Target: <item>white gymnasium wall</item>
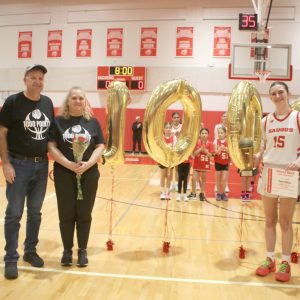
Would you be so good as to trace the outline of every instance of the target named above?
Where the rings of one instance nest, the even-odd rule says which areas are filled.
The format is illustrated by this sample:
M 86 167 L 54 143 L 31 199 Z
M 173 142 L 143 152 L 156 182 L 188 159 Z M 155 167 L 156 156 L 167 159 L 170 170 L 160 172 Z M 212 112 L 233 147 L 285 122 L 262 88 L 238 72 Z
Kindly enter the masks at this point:
M 74 85 L 80 85 L 88 92 L 88 96 L 93 106 L 98 107 L 105 107 L 106 92 L 96 92 L 96 67 L 100 65 L 141 65 L 147 67 L 147 88 L 145 92 L 131 92 L 133 100 L 129 108 L 144 108 L 154 88 L 159 84 L 167 80 L 177 78 L 184 78 L 200 91 L 204 111 L 222 111 L 227 109 L 228 100 L 233 87 L 239 80 L 228 80 L 228 70 L 229 58 L 212 58 L 213 38 L 213 26 L 232 26 L 232 43 L 250 42 L 250 32 L 239 32 L 237 16 L 239 12 L 253 12 L 252 7 L 246 8 L 202 8 L 195 5 L 188 8 L 176 7 L 169 8 L 155 7 L 147 8 L 131 4 L 109 5 L 54 5 L 46 4 L 54 1 L 44 1 L 44 4 L 10 4 L 0 5 L 0 91 L 3 95 L 23 89 L 22 80 L 25 66 L 34 63 L 41 63 L 48 67 L 49 72 L 46 76 L 46 82 L 45 93 L 53 98 L 55 106 L 59 106 L 68 89 Z M 292 44 L 292 62 L 294 69 L 292 82 L 288 82 L 295 99 L 300 93 L 300 57 L 300 42 L 298 36 L 300 29 L 300 4 L 298 0 L 290 6 L 282 7 L 274 7 L 272 11 L 273 18 L 269 24 L 271 28 L 271 43 Z M 177 26 L 194 26 L 194 58 L 175 58 L 175 34 Z M 139 57 L 140 27 L 153 26 L 158 27 L 158 57 Z M 124 31 L 123 58 L 106 58 L 106 30 L 110 27 L 123 27 Z M 92 50 L 92 58 L 75 58 L 76 30 L 90 27 L 93 31 Z M 47 31 L 53 29 L 63 29 L 63 47 L 62 58 L 47 58 Z M 33 55 L 31 59 L 17 59 L 18 31 L 33 31 Z M 264 107 L 264 111 L 270 111 L 272 107 L 268 99 L 267 94 L 269 84 L 261 84 L 255 81 L 256 86 L 261 93 Z

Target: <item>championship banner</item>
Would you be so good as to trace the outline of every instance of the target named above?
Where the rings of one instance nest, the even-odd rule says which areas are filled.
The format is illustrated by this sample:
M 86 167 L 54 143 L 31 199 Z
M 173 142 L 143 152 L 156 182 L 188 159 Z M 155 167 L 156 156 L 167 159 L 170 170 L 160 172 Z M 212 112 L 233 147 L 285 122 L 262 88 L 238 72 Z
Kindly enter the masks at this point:
M 123 40 L 123 28 L 108 28 L 107 31 L 107 55 L 108 57 L 112 56 L 116 57 L 117 56 L 122 56 Z
M 78 31 L 77 29 L 77 33 L 76 52 L 76 57 L 91 57 L 91 53 L 92 35 L 92 29 L 79 29 Z
M 266 29 L 264 30 L 263 41 L 260 42 L 263 43 L 269 43 L 270 37 L 270 30 L 268 29 Z M 258 43 L 257 38 L 257 32 L 252 32 L 251 35 L 251 43 Z M 250 57 L 253 58 L 255 57 L 255 49 L 253 48 L 251 48 L 250 53 Z M 268 49 L 266 49 L 266 59 L 268 56 Z
M 231 42 L 231 27 L 220 27 L 215 26 L 214 29 L 214 43 L 213 56 L 216 57 L 228 57 L 232 54 L 230 54 Z
M 31 58 L 32 54 L 32 31 L 28 31 L 26 32 L 19 32 L 18 39 L 18 58 Z
M 179 57 L 189 57 L 193 56 L 193 27 L 177 27 L 176 34 L 176 56 Z
M 62 56 L 62 30 L 51 30 L 53 31 L 48 31 L 48 38 L 47 57 L 49 58 L 53 58 L 53 57 L 57 58 Z
M 151 56 L 153 57 L 157 55 L 157 27 L 153 27 L 149 28 L 142 27 L 141 30 L 141 37 L 140 52 L 140 56 Z

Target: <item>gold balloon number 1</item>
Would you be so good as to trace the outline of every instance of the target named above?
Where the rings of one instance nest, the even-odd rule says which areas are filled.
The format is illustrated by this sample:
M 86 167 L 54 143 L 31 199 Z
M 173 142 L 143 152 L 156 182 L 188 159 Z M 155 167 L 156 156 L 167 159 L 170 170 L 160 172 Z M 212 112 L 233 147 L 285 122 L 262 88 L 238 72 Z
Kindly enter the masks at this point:
M 131 100 L 129 92 L 125 82 L 113 81 L 108 85 L 108 94 L 106 116 L 106 148 L 103 154 L 106 163 L 114 167 L 124 163 L 125 159 L 124 154 L 124 145 L 125 123 L 126 109 Z

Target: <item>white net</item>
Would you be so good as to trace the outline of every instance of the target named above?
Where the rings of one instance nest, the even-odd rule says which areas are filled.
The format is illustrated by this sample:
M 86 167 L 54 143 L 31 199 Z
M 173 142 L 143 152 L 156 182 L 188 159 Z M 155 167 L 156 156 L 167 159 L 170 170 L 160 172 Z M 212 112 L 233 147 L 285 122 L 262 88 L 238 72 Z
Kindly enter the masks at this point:
M 265 83 L 268 77 L 270 76 L 271 72 L 272 71 L 262 70 L 257 70 L 256 72 L 255 70 L 255 74 L 259 79 L 260 83 Z

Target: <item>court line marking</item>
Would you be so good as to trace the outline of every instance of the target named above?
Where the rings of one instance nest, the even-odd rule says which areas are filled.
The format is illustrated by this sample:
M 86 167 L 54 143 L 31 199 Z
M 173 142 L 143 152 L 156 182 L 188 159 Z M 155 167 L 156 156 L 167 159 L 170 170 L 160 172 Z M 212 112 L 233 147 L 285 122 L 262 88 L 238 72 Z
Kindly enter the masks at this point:
M 300 285 L 287 284 L 281 283 L 276 284 L 276 283 L 249 282 L 235 281 L 218 280 L 196 279 L 189 278 L 171 277 L 152 276 L 132 275 L 112 273 L 89 272 L 68 270 L 62 270 L 50 268 L 38 268 L 22 266 L 18 266 L 18 269 L 38 272 L 59 273 L 64 274 L 85 276 L 96 277 L 103 277 L 119 279 L 145 280 L 156 281 L 174 282 L 185 283 L 208 284 L 217 285 L 238 285 L 242 286 L 263 287 L 283 288 L 287 288 L 300 289 Z M 5 267 L 2 263 L 0 266 Z
M 120 216 L 118 220 L 117 219 L 115 223 L 113 226 L 113 230 L 120 224 L 127 214 L 132 207 L 134 207 L 139 198 L 139 197 L 144 191 L 147 186 L 147 182 L 146 182 L 137 193 L 131 202 L 129 202 L 127 207 L 123 213 Z M 150 178 L 154 176 L 157 172 L 159 170 L 153 170 L 150 174 Z M 113 201 L 116 201 L 112 199 L 110 199 Z

